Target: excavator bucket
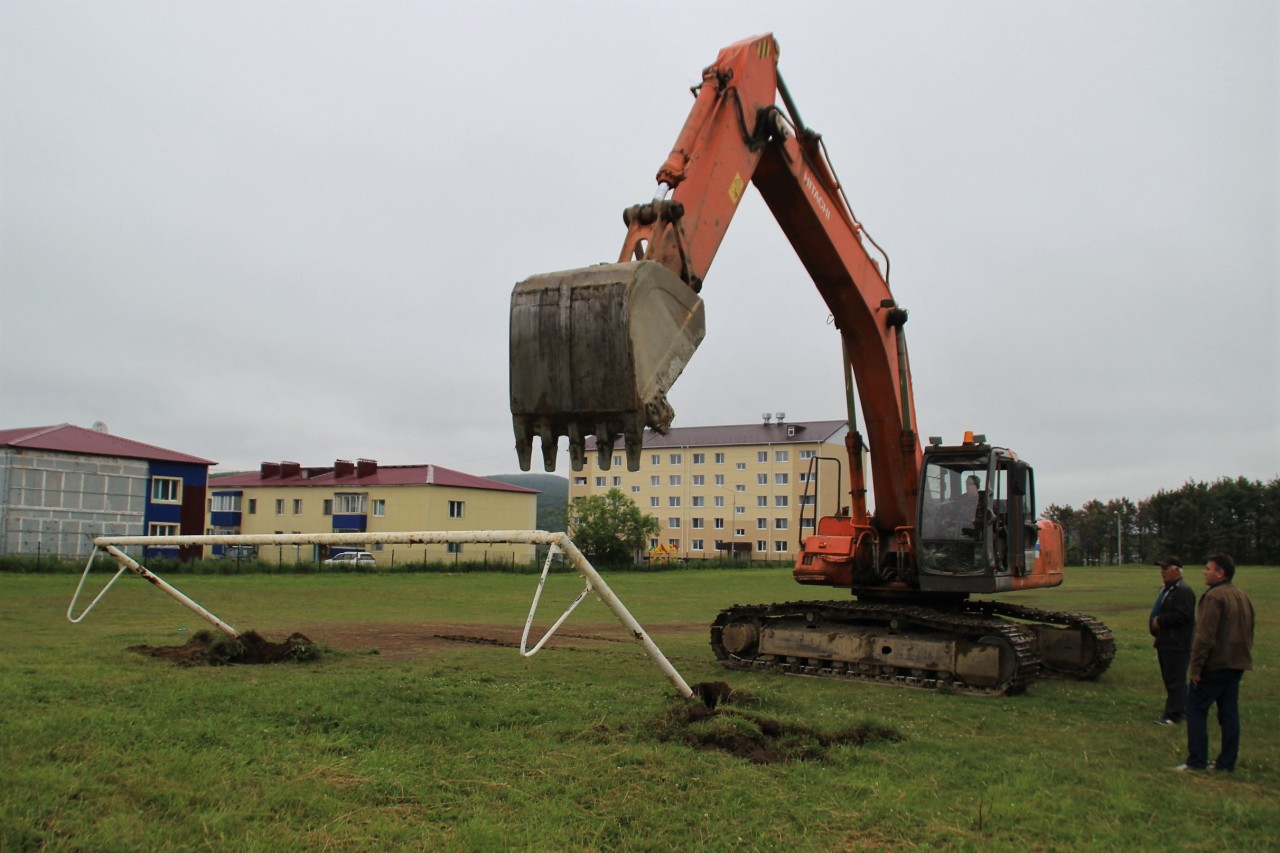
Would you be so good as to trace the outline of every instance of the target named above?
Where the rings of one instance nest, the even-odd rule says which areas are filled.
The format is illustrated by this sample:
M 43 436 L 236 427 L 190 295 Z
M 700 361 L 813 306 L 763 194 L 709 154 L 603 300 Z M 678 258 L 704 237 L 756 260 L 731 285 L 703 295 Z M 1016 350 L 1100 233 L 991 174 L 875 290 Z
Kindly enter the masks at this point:
M 530 470 L 533 436 L 540 437 L 546 471 L 554 470 L 559 435 L 568 435 L 572 468 L 580 471 L 585 461 L 585 437 L 595 434 L 599 468 L 609 470 L 615 438 L 623 434 L 629 470 L 638 470 L 645 426 L 665 435 L 675 415 L 665 396 L 706 333 L 702 301 L 676 274 L 655 261 L 640 261 L 596 266 L 533 276 L 516 285 L 512 294 L 510 320 L 510 398 L 517 452 L 522 470 Z

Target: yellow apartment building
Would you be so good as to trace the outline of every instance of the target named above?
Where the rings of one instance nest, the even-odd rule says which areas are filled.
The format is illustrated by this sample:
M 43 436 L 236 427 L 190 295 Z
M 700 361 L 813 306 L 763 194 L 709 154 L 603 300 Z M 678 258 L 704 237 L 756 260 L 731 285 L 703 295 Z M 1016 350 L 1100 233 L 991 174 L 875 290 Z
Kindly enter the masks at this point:
M 361 459 L 356 462 L 337 460 L 332 467 L 304 467 L 295 462 L 263 463 L 259 471 L 210 477 L 207 528 L 210 534 L 357 533 L 420 531 L 535 530 L 537 491 L 433 465 L 381 466 L 374 460 Z M 398 562 L 461 560 L 502 564 L 531 562 L 536 548 L 529 544 L 454 544 L 354 546 L 372 553 L 379 566 L 387 567 Z M 284 562 L 315 562 L 347 549 L 292 545 L 261 547 L 259 558 Z M 225 546 L 212 546 L 210 557 L 225 554 Z
M 847 506 L 847 455 L 844 444 L 847 420 L 786 422 L 783 412 L 754 424 L 673 428 L 665 436 L 646 430 L 640 471 L 627 471 L 621 438 L 615 445 L 608 470 L 601 469 L 593 441 L 588 439 L 585 467 L 571 474 L 569 500 L 618 488 L 645 513 L 659 519 L 662 532 L 649 542 L 651 555 L 691 559 L 733 555 L 755 560 L 794 561 L 801 536 L 812 534 L 816 516 L 834 514 L 842 501 Z

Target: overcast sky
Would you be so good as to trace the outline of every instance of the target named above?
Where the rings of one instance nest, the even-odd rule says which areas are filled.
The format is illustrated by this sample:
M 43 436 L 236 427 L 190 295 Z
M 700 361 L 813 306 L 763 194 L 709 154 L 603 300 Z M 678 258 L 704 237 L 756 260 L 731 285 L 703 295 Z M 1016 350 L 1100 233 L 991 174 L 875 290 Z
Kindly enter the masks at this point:
M 969 428 L 1017 451 L 1036 468 L 1039 505 L 1146 496 L 1193 479 L 1280 476 L 1280 20 L 1274 0 L 1246 2 L 507 2 L 76 2 L 0 0 L 0 427 L 104 421 L 115 434 L 210 458 L 231 471 L 285 458 L 313 466 L 363 456 L 388 464 L 434 463 L 481 475 L 517 471 L 507 399 L 507 322 L 511 286 L 529 275 L 615 260 L 623 240 L 622 208 L 645 199 L 693 101 L 688 89 L 725 44 L 772 31 L 781 45 L 780 69 L 808 126 L 820 131 L 858 217 L 892 259 L 890 287 L 911 314 L 907 327 L 921 435 L 957 440 Z M 839 342 L 824 305 L 757 193 L 748 193 L 706 280 L 707 339 L 671 393 L 679 426 L 753 422 L 768 410 L 795 420 L 844 418 Z

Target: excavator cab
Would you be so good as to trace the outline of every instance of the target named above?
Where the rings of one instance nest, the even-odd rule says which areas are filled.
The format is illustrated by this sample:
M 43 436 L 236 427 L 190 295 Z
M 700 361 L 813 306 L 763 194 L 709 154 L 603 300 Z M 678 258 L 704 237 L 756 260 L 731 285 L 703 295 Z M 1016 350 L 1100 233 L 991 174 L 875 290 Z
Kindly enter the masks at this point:
M 559 436 L 567 435 L 573 470 L 583 468 L 587 435 L 595 435 L 600 469 L 609 470 L 616 436 L 624 436 L 629 471 L 639 470 L 644 429 L 648 427 L 665 435 L 675 414 L 665 396 L 704 337 L 705 323 L 702 300 L 680 277 L 658 262 L 641 260 L 532 276 L 516 285 L 510 302 L 510 400 L 518 457 L 522 470 L 530 470 L 533 438 L 539 436 L 546 471 L 554 470 Z
M 1035 516 L 1033 471 L 1010 451 L 980 442 L 969 442 L 948 448 L 934 443 L 923 452 L 917 527 L 917 557 L 919 584 L 922 591 L 989 592 L 1061 583 L 1061 572 L 1050 576 L 1038 562 L 1039 529 Z

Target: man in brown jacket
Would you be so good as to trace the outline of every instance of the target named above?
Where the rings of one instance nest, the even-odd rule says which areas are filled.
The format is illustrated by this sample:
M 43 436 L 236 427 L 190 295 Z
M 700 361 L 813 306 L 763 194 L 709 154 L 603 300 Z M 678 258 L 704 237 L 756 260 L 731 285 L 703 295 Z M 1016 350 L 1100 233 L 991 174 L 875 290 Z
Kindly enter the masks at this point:
M 1186 710 L 1188 749 L 1187 761 L 1176 769 L 1197 771 L 1206 769 L 1208 746 L 1207 720 L 1209 708 L 1217 703 L 1222 740 L 1221 749 L 1212 767 L 1216 770 L 1230 772 L 1235 769 L 1239 749 L 1240 729 L 1238 702 L 1239 687 L 1244 671 L 1252 669 L 1251 650 L 1254 634 L 1254 609 L 1248 597 L 1231 583 L 1236 568 L 1230 556 L 1216 553 L 1207 559 L 1203 577 L 1209 588 L 1200 599 L 1189 672 L 1190 686 Z

